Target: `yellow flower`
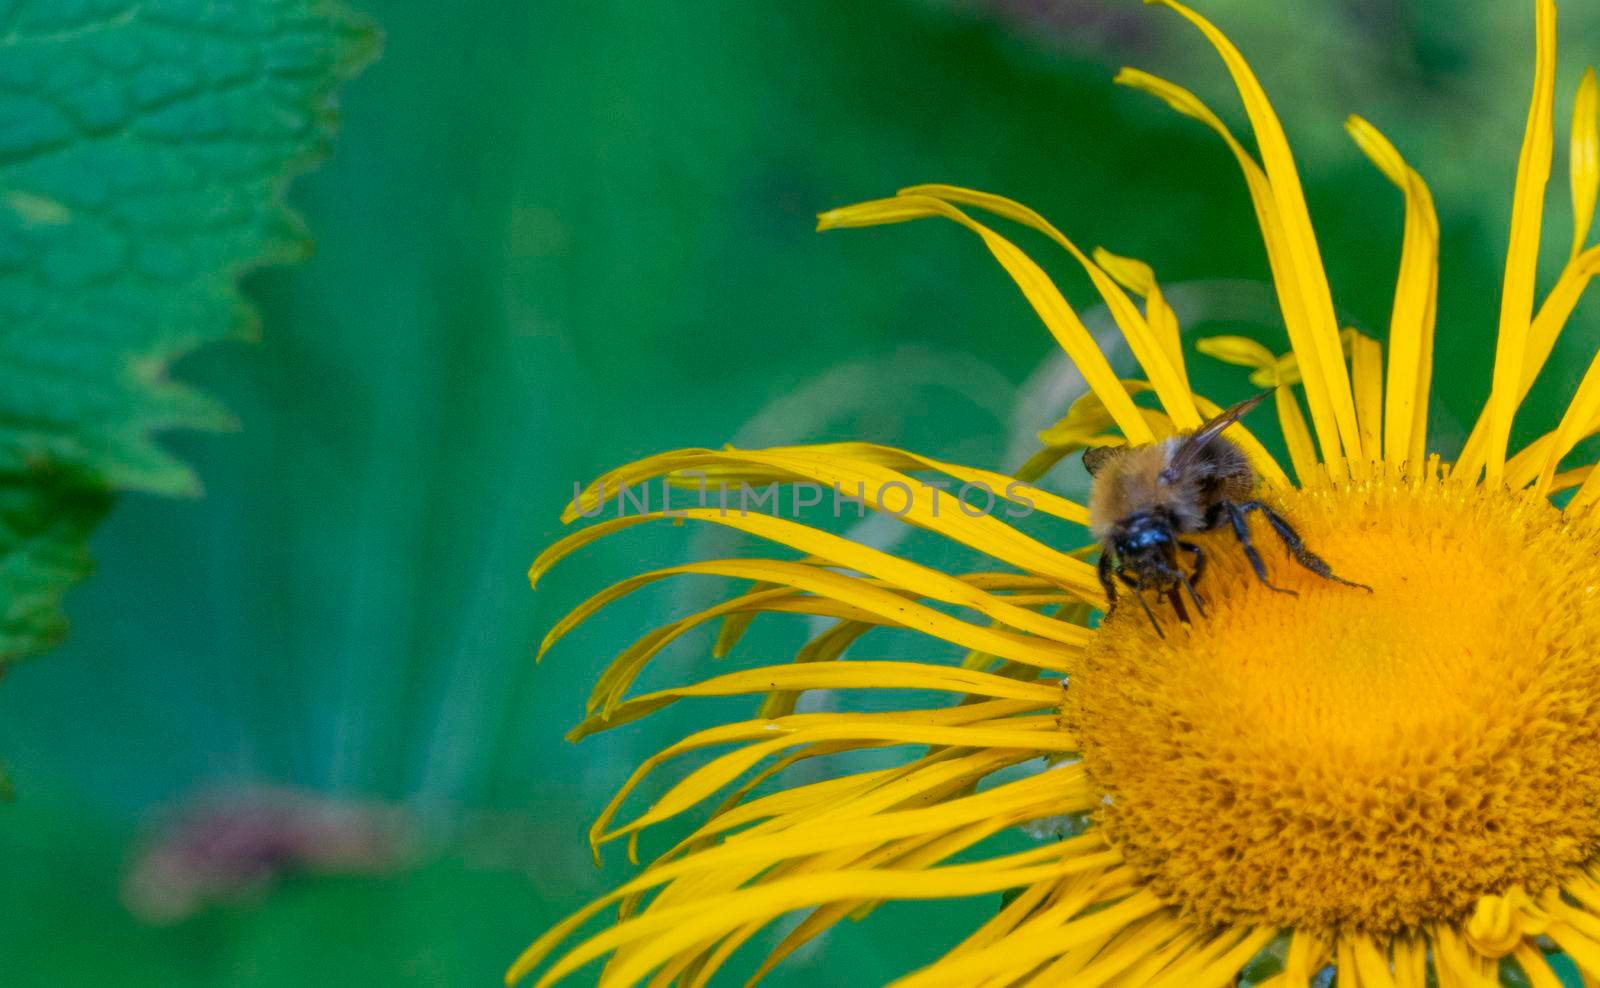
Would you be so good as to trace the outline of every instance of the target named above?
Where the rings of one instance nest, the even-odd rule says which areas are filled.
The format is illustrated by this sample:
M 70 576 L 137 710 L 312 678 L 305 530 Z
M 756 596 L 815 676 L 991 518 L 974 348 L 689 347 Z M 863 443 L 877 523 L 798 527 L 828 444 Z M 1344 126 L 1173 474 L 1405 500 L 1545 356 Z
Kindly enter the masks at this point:
M 1600 982 L 1600 527 L 1588 509 L 1600 494 L 1600 471 L 1560 468 L 1577 443 L 1600 430 L 1600 357 L 1589 367 L 1556 430 L 1511 453 L 1511 422 L 1600 261 L 1600 248 L 1585 249 L 1600 179 L 1596 76 L 1586 73 L 1577 95 L 1571 145 L 1572 251 L 1557 284 L 1536 306 L 1535 269 L 1553 141 L 1555 7 L 1538 0 L 1534 93 L 1517 175 L 1491 393 L 1463 450 L 1448 464 L 1424 448 L 1434 347 L 1438 228 L 1427 187 L 1386 139 L 1359 117 L 1348 122 L 1355 143 L 1404 194 L 1404 242 L 1387 345 L 1340 328 L 1285 135 L 1255 77 L 1226 36 L 1175 0 L 1164 0 L 1218 49 L 1244 101 L 1260 161 L 1188 90 L 1133 69 L 1118 77 L 1215 131 L 1239 162 L 1255 207 L 1293 352 L 1280 356 L 1238 337 L 1205 341 L 1202 352 L 1251 367 L 1274 394 L 1296 481 L 1239 425 L 1229 431 L 1259 472 L 1261 492 L 1338 571 L 1373 587 L 1371 595 L 1323 580 L 1272 553 L 1272 579 L 1299 595 L 1276 594 L 1251 575 L 1231 534 L 1209 534 L 1208 615 L 1158 631 L 1134 608 L 1092 620 L 1104 603 L 1088 547 L 1067 552 L 1022 533 L 1001 510 L 968 513 L 912 476 L 929 470 L 1082 527 L 1085 507 L 997 474 L 863 443 L 668 452 L 612 472 L 578 498 L 568 516 L 591 512 L 617 485 L 655 479 L 809 483 L 836 489 L 987 555 L 994 570 L 951 575 L 783 517 L 711 507 L 675 509 L 670 518 L 722 525 L 791 548 L 798 559 L 720 559 L 653 570 L 600 593 L 550 631 L 545 649 L 599 609 L 650 582 L 685 573 L 752 581 L 745 593 L 643 636 L 602 674 L 575 738 L 617 726 L 687 697 L 766 694 L 756 718 L 697 732 L 643 763 L 592 828 L 594 847 L 661 823 L 699 810 L 698 827 L 617 890 L 540 937 L 508 973 L 513 981 L 543 967 L 540 985 L 607 957 L 601 984 L 701 984 L 770 922 L 806 910 L 757 973 L 840 921 L 890 900 L 1012 894 L 966 939 L 903 985 L 1142 985 L 1309 984 L 1332 965 L 1342 986 L 1496 985 L 1504 971 L 1542 988 L 1560 983 L 1547 958 L 1559 953 Z M 1148 266 L 1101 251 L 1086 254 L 1037 214 L 1007 199 L 944 185 L 823 213 L 823 229 L 942 217 L 970 229 L 1004 267 L 1082 373 L 1092 392 L 1041 438 L 1046 447 L 1017 476 L 1033 480 L 1071 451 L 1110 441 L 1139 445 L 1200 425 L 1218 406 L 1191 392 L 1176 319 Z M 762 613 L 807 614 L 830 622 L 791 662 L 629 698 L 630 684 L 655 654 L 689 630 L 720 618 L 719 655 Z M 1082 265 L 1125 336 L 1146 379 L 1122 382 L 1049 277 L 975 210 L 1040 230 Z M 908 629 L 969 650 L 964 664 L 844 660 L 851 643 L 874 628 Z M 889 712 L 795 713 L 799 693 L 823 688 L 935 691 L 950 701 Z M 925 746 L 901 763 L 789 783 L 789 769 L 811 758 L 899 746 Z M 728 745 L 624 824 L 622 803 L 644 778 L 682 754 Z M 584 544 L 668 513 L 613 517 L 572 534 L 539 557 L 532 578 Z M 1001 832 L 1066 817 L 1070 837 L 1008 854 L 988 849 Z M 590 918 L 616 904 L 617 920 L 544 964 Z M 1049 766 L 1030 775 L 1007 770 L 1042 758 Z

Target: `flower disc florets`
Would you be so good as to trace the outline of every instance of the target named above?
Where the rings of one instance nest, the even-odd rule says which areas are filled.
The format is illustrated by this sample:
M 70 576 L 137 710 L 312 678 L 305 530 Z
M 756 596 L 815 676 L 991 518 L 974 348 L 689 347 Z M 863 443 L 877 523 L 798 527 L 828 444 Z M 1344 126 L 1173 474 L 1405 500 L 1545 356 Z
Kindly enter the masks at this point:
M 1071 673 L 1061 719 L 1079 741 L 1089 774 L 1108 796 L 1101 813 L 1108 837 L 1160 895 L 1203 923 L 1339 928 L 1379 933 L 1469 915 L 1479 897 L 1516 887 L 1544 890 L 1593 857 L 1600 843 L 1600 539 L 1593 523 L 1573 521 L 1543 499 L 1444 482 L 1373 482 L 1284 493 L 1280 504 L 1309 544 L 1342 574 L 1373 586 L 1371 595 L 1325 581 L 1294 565 L 1263 525 L 1255 532 L 1274 581 L 1299 595 L 1278 594 L 1253 577 L 1232 534 L 1206 538 L 1211 564 L 1203 585 L 1210 614 L 1185 627 L 1169 616 L 1163 639 L 1135 606 L 1118 609 Z

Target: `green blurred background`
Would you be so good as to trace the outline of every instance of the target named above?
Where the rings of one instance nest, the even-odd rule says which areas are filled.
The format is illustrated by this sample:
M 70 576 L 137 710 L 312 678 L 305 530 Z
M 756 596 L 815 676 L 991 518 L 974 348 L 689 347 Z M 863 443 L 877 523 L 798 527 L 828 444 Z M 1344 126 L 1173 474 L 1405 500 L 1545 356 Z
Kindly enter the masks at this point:
M 1242 184 L 1224 150 L 1201 128 L 1109 80 L 1128 62 L 1191 85 L 1240 128 L 1243 120 L 1214 56 L 1176 16 L 1122 0 L 912 0 L 677 4 L 490 0 L 441 5 L 365 2 L 386 35 L 384 56 L 341 92 L 343 122 L 333 157 L 291 191 L 317 243 L 308 263 L 253 274 L 244 287 L 263 315 L 263 341 L 205 348 L 174 371 L 223 399 L 241 421 L 238 433 L 167 436 L 206 484 L 199 500 L 126 496 L 93 541 L 98 574 L 68 598 L 69 644 L 12 672 L 0 687 L 0 743 L 18 798 L 0 810 L 0 962 L 8 985 L 490 984 L 535 933 L 627 873 L 617 853 L 595 870 L 582 832 L 637 759 L 705 721 L 717 707 L 687 708 L 572 747 L 563 740 L 599 667 L 652 621 L 684 608 L 683 592 L 664 588 L 614 609 L 535 668 L 531 645 L 568 606 L 648 561 L 674 562 L 699 549 L 689 532 L 639 532 L 570 560 L 534 595 L 523 576 L 577 482 L 640 454 L 681 446 L 859 436 L 1006 470 L 1019 464 L 1029 429 L 1058 415 L 1071 389 L 1038 374 L 1052 347 L 1020 296 L 967 233 L 935 223 L 816 236 L 814 213 L 920 181 L 954 181 L 1031 203 L 1082 243 L 1145 258 L 1204 332 L 1241 332 L 1285 348 L 1263 295 L 1266 267 Z M 1438 0 L 1204 3 L 1251 57 L 1289 123 L 1340 308 L 1351 323 L 1383 335 L 1399 248 L 1400 198 L 1343 136 L 1345 114 L 1366 114 L 1433 181 L 1445 239 L 1434 431 L 1450 449 L 1486 394 L 1510 187 L 1531 76 L 1531 3 L 1470 10 Z M 410 840 L 380 867 L 298 874 L 157 923 L 129 912 L 118 889 L 173 810 L 234 787 L 264 783 L 404 822 Z M 936 953 L 993 901 L 890 908 L 787 964 L 777 983 L 879 982 Z M 1595 346 L 1593 306 L 1582 308 L 1518 432 L 1547 428 Z M 1582 64 L 1597 58 L 1600 15 L 1566 5 L 1558 141 Z M 1570 239 L 1562 143 L 1545 237 L 1553 270 Z M 1083 279 L 1035 239 L 1019 235 L 1100 327 Z M 704 669 L 705 637 L 687 638 L 642 685 Z M 1244 393 L 1244 372 L 1202 362 L 1196 379 L 1219 399 Z

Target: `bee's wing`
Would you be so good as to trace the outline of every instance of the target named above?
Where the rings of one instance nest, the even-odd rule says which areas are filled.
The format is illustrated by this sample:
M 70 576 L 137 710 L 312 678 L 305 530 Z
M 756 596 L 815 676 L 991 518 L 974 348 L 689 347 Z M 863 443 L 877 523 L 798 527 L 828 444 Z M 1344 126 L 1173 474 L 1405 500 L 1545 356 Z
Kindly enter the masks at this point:
M 1183 475 L 1184 471 L 1193 464 L 1207 443 L 1240 419 L 1273 393 L 1272 388 L 1227 408 L 1193 433 L 1183 437 L 1161 474 L 1162 482 L 1168 482 Z

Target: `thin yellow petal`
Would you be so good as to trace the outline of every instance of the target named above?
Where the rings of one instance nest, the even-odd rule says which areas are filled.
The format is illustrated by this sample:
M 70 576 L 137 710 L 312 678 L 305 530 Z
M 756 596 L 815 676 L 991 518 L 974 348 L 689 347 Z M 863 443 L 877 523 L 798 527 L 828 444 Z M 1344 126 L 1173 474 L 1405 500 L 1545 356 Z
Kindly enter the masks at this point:
M 1083 447 L 1089 439 L 1108 431 L 1114 424 L 1111 413 L 1091 389 L 1072 402 L 1066 414 L 1038 434 L 1039 441 L 1049 446 L 1071 446 L 1075 450 Z M 1124 379 L 1119 382 L 1130 397 L 1151 391 L 1149 382 L 1137 379 Z M 1140 408 L 1153 434 L 1160 438 L 1161 434 L 1155 425 L 1165 417 L 1155 410 Z
M 930 868 L 998 831 L 997 821 L 989 820 L 974 823 L 956 832 L 930 840 L 924 836 L 907 838 L 864 858 L 851 868 L 892 868 L 910 870 Z M 747 981 L 747 985 L 756 985 L 788 955 L 847 916 L 858 921 L 862 918 L 862 902 L 845 901 L 824 906 L 812 913 L 771 950 L 758 969 Z
M 1191 952 L 1163 971 L 1159 977 L 1150 982 L 1151 988 L 1216 988 L 1235 984 L 1241 968 L 1276 936 L 1277 931 L 1272 929 L 1231 928 L 1223 931 L 1202 948 Z
M 1579 487 L 1595 472 L 1595 465 L 1591 464 L 1558 473 L 1553 480 L 1550 490 L 1551 494 L 1559 493 L 1572 488 Z
M 1566 266 L 1556 284 L 1540 307 L 1529 334 L 1522 384 L 1518 396 L 1519 402 L 1526 397 L 1591 279 L 1600 272 L 1600 246 L 1582 252 Z M 1457 460 L 1456 472 L 1465 475 L 1476 476 L 1483 466 L 1487 455 L 1489 410 L 1485 406 Z
M 756 918 L 775 918 L 788 912 L 842 899 L 891 898 L 918 899 L 949 898 L 988 894 L 1034 881 L 1102 866 L 1099 860 L 1067 858 L 1060 862 L 999 871 L 986 862 L 981 866 L 957 866 L 918 872 L 869 871 L 798 877 L 710 898 L 702 902 L 640 916 L 609 928 L 574 949 L 543 974 L 536 984 L 542 988 L 624 943 L 646 940 L 650 948 L 631 958 L 631 963 L 608 973 L 605 983 L 628 984 L 638 980 L 683 946 L 696 944 L 733 924 L 729 918 L 745 921 Z M 514 981 L 527 972 L 520 965 L 508 973 L 508 981 Z
M 1063 671 L 1069 654 L 1063 644 L 1019 634 L 997 627 L 974 624 L 911 600 L 907 594 L 890 590 L 868 581 L 805 564 L 766 560 L 729 559 L 692 563 L 655 571 L 617 584 L 579 606 L 587 613 L 651 581 L 678 575 L 702 575 L 764 580 L 823 598 L 820 602 L 803 598 L 792 602 L 792 611 L 870 621 L 918 631 L 963 647 L 1055 671 Z M 706 614 L 702 613 L 646 635 L 618 656 L 615 668 L 606 670 L 595 688 L 590 708 L 615 706 L 641 668 L 671 639 Z M 988 600 L 1008 615 L 1024 614 L 1054 638 L 1072 637 L 1077 645 L 1087 641 L 1090 633 L 1081 627 L 1055 620 L 1004 602 L 1004 597 L 988 596 Z M 790 610 L 784 601 L 768 598 L 761 606 L 774 611 Z M 825 605 L 834 600 L 849 606 L 836 614 Z M 563 625 L 575 624 L 569 617 Z
M 1157 913 L 1139 924 L 1125 929 L 1100 950 L 1092 952 L 1086 949 L 1069 954 L 1041 973 L 1036 982 L 1042 986 L 1069 984 L 1076 988 L 1096 988 L 1116 981 L 1131 967 L 1149 957 L 1183 931 L 1182 923 L 1163 913 Z
M 1298 402 L 1291 387 L 1284 385 L 1276 388 L 1274 397 L 1281 430 L 1290 454 L 1291 463 L 1302 486 L 1309 484 L 1319 475 L 1320 469 L 1314 447 Z
M 1439 228 L 1432 197 L 1425 183 L 1376 127 L 1354 115 L 1347 122 L 1347 129 L 1363 153 L 1403 192 L 1405 199 L 1405 224 L 1402 251 L 1390 325 L 1388 377 L 1384 408 L 1388 428 L 1384 436 L 1384 457 L 1391 462 L 1420 462 L 1425 446 L 1433 341 L 1437 307 Z
M 1208 941 L 1208 933 L 1186 925 L 1167 943 L 1153 954 L 1145 958 L 1120 980 L 1123 985 L 1147 985 L 1159 975 L 1181 963 L 1196 951 L 1203 949 Z
M 1352 935 L 1341 939 L 1341 969 L 1344 969 L 1343 950 L 1348 944 L 1353 967 L 1359 980 L 1360 988 L 1396 988 L 1394 977 L 1391 973 L 1388 960 L 1369 936 Z
M 1023 889 L 1007 903 L 991 918 L 944 956 L 946 960 L 970 954 L 993 945 L 1003 939 L 1025 918 L 1034 912 L 1046 895 L 1056 890 L 1056 882 L 1036 884 Z
M 1010 963 L 1041 962 L 1104 936 L 1107 931 L 1116 930 L 1162 908 L 1162 903 L 1149 891 L 1142 891 L 1102 910 L 1086 915 L 1058 927 L 1034 933 L 1015 933 L 996 946 Z M 939 961 L 920 971 L 894 983 L 895 988 L 934 988 L 938 986 L 967 986 L 991 971 L 995 960 L 987 950 L 959 958 Z
M 793 661 L 799 664 L 835 662 L 862 636 L 871 629 L 872 625 L 853 621 L 841 621 L 810 640 L 796 652 Z M 764 698 L 757 715 L 766 718 L 774 718 L 794 713 L 802 693 L 797 691 L 773 691 Z
M 893 724 L 836 714 L 832 722 L 774 729 L 783 722 L 766 722 L 760 730 L 771 738 L 721 756 L 688 774 L 638 818 L 599 835 L 597 843 L 605 843 L 662 822 L 700 803 L 766 758 L 788 748 L 825 741 L 844 740 L 863 742 L 874 746 L 930 744 L 967 747 L 984 746 L 1024 750 L 1042 754 L 1052 752 L 1072 752 L 1076 746 L 1072 739 L 1052 729 L 1055 717 L 1013 718 L 1003 726 L 952 726 L 917 724 Z
M 1600 92 L 1594 68 L 1590 67 L 1585 72 L 1575 98 L 1570 140 L 1570 179 L 1574 219 L 1574 229 L 1571 256 L 1576 257 L 1583 249 L 1592 223 L 1600 186 Z
M 624 701 L 608 714 L 591 717 L 569 735 L 569 741 L 630 722 L 684 698 L 743 695 L 778 690 L 833 689 L 918 689 L 1015 699 L 1037 699 L 1042 706 L 1052 706 L 1060 701 L 1060 685 L 1055 682 L 1026 682 L 953 667 L 905 661 L 856 661 L 847 663 L 815 663 L 761 667 L 727 674 L 686 686 L 658 691 Z
M 1426 942 L 1412 934 L 1396 938 L 1392 946 L 1394 978 L 1396 988 L 1427 988 L 1428 950 Z
M 1517 172 L 1492 384 L 1486 410 L 1488 418 L 1485 469 L 1487 481 L 1498 485 L 1503 479 L 1512 420 L 1520 403 L 1519 392 L 1533 311 L 1535 282 L 1544 199 L 1553 153 L 1553 101 L 1554 93 L 1556 10 L 1552 0 L 1539 0 L 1537 7 L 1537 47 L 1534 90 Z
M 873 739 L 851 736 L 885 727 L 882 716 L 866 714 L 800 714 L 775 720 L 756 720 L 720 725 L 702 730 L 646 758 L 632 773 L 593 822 L 590 829 L 591 843 L 597 845 L 630 794 L 659 766 L 687 752 L 718 745 L 752 742 L 769 742 L 769 752 L 794 745 L 770 746 L 772 740 L 797 740 L 802 743 L 840 741 L 852 742 L 856 747 L 876 747 L 904 743 L 883 736 Z M 1008 736 L 1028 732 L 1024 729 L 1037 726 L 1033 719 L 1016 716 L 1038 709 L 1031 701 L 996 700 L 931 711 L 900 711 L 888 728 L 935 729 L 985 723 L 1004 718 Z M 1012 736 L 1013 746 L 1023 750 L 1035 750 L 1031 743 L 1016 745 L 1019 738 Z
M 1050 810 L 1051 787 L 1036 776 L 1018 783 L 1010 783 L 978 794 L 942 802 L 934 806 L 893 811 L 872 816 L 862 825 L 847 828 L 825 820 L 756 837 L 747 834 L 671 863 L 655 866 L 625 886 L 630 892 L 695 873 L 716 875 L 736 866 L 753 864 L 763 869 L 774 862 L 918 838 L 944 838 L 969 826 L 982 825 L 992 833 Z M 1082 799 L 1085 809 L 1094 797 Z M 933 862 L 925 861 L 916 866 L 927 867 Z M 619 897 L 620 889 L 607 897 Z
M 1441 925 L 1434 928 L 1432 937 L 1434 968 L 1442 988 L 1454 985 L 1463 988 L 1499 988 L 1498 965 L 1474 951 L 1452 926 Z
M 1168 81 L 1139 70 L 1123 68 L 1114 81 L 1152 94 L 1180 113 L 1202 122 L 1220 136 L 1234 155 L 1245 178 L 1258 221 L 1291 344 L 1311 372 L 1308 377 L 1307 394 L 1320 447 L 1331 472 L 1338 478 L 1344 476 L 1338 419 L 1333 410 L 1335 401 L 1320 370 L 1319 350 L 1293 258 L 1289 250 L 1267 175 L 1215 114 L 1191 92 Z
M 1381 440 L 1384 395 L 1381 346 L 1378 341 L 1351 330 L 1351 376 L 1364 454 L 1370 461 L 1376 462 L 1384 458 Z
M 878 465 L 895 469 L 931 469 L 945 474 L 981 492 L 987 490 L 995 497 L 1081 525 L 1087 525 L 1088 517 L 1086 507 L 1002 473 L 960 465 L 877 444 L 853 442 L 775 448 L 772 452 L 813 457 L 856 457 Z M 957 490 L 945 496 L 958 498 L 950 510 L 960 510 L 962 491 Z
M 1590 508 L 1600 496 L 1600 469 L 1590 472 L 1577 491 L 1569 501 L 1565 509 L 1567 514 L 1578 515 Z
M 670 868 L 659 861 L 643 874 L 595 900 L 543 933 L 524 953 L 518 963 L 525 966 L 524 974 L 546 956 L 563 940 L 590 918 L 618 899 L 634 898 L 641 892 L 669 880 L 685 870 L 680 866 Z M 783 807 L 805 808 L 838 789 L 853 790 L 885 776 L 900 774 L 891 769 L 824 781 L 773 794 L 746 806 L 748 816 L 769 805 L 774 813 L 783 813 Z M 624 909 L 624 915 L 631 915 L 634 910 Z
M 1141 261 L 1116 255 L 1097 246 L 1091 254 L 1098 265 L 1121 284 L 1145 299 L 1145 317 L 1152 331 L 1166 350 L 1185 387 L 1189 387 L 1187 371 L 1182 350 L 1180 325 L 1176 314 L 1164 297 L 1151 267 Z
M 1084 592 L 1086 599 L 1098 599 L 1098 583 L 1091 566 L 1027 535 L 991 514 L 970 514 L 949 495 L 892 471 L 849 459 L 790 455 L 777 451 L 729 451 L 735 455 L 808 475 L 825 484 L 838 483 L 861 494 L 871 508 L 887 511 L 913 524 L 936 531 L 1019 569 Z M 596 524 L 567 536 L 543 551 L 530 568 L 529 579 L 534 586 L 555 563 L 600 538 L 650 520 L 698 520 L 737 529 L 885 579 L 907 589 L 917 589 L 895 581 L 917 574 L 938 582 L 950 578 L 858 543 L 799 523 L 758 512 L 723 511 L 717 508 L 677 508 L 667 512 L 627 515 Z M 1037 618 L 1021 618 L 1030 627 L 1038 627 Z
M 1531 988 L 1562 988 L 1563 982 L 1552 970 L 1543 954 L 1525 940 L 1515 948 L 1512 955 L 1525 975 Z
M 960 578 L 954 578 L 845 539 L 785 520 L 756 515 L 741 518 L 705 509 L 687 509 L 680 515 L 644 515 L 614 519 L 579 531 L 555 543 L 536 560 L 529 576 L 535 581 L 549 566 L 578 548 L 621 528 L 664 519 L 697 518 L 799 546 L 810 546 L 838 556 L 832 563 L 879 577 L 889 575 L 888 587 L 805 563 L 770 560 L 714 560 L 669 567 L 628 578 L 590 597 L 555 624 L 541 644 L 539 656 L 595 612 L 650 583 L 679 575 L 705 575 L 755 579 L 793 591 L 817 595 L 844 608 L 771 590 L 742 595 L 648 633 L 619 655 L 594 686 L 589 708 L 615 706 L 634 676 L 651 658 L 683 633 L 721 614 L 745 608 L 818 614 L 909 627 L 902 619 L 912 619 L 927 634 L 958 633 L 953 642 L 981 639 L 1002 644 L 995 653 L 1017 661 L 1020 649 L 1028 654 L 1026 661 L 1042 661 L 1059 670 L 1065 657 L 1040 642 L 1036 648 L 1028 640 L 999 629 L 971 625 L 925 607 L 907 598 L 925 596 L 973 608 L 1004 625 L 1011 625 L 1062 644 L 1083 645 L 1090 634 L 1081 627 L 1041 615 Z M 967 629 L 979 630 L 976 638 Z
M 1082 374 L 1087 384 L 1098 394 L 1129 441 L 1140 445 L 1154 440 L 1096 342 L 1047 274 L 1013 243 L 941 200 L 923 196 L 901 196 L 833 210 L 819 215 L 819 230 L 850 226 L 864 226 L 937 216 L 953 220 L 978 235 L 1011 277 Z
M 860 822 L 881 813 L 932 805 L 948 795 L 969 793 L 981 779 L 1035 757 L 1020 751 L 982 751 L 963 754 L 942 748 L 890 769 L 863 772 L 779 790 L 747 802 L 744 798 L 757 786 L 805 760 L 861 749 L 851 741 L 808 746 L 775 760 L 733 791 L 697 830 L 652 863 L 651 871 L 674 859 L 715 845 L 715 837 L 737 829 L 739 841 L 805 827 L 862 827 Z M 1062 784 L 1061 792 L 1068 801 L 1092 798 L 1085 778 L 1065 772 L 1052 777 Z
M 1244 336 L 1220 335 L 1200 339 L 1195 343 L 1198 352 L 1230 364 L 1258 369 L 1274 369 L 1279 359 L 1261 343 Z
M 1579 932 L 1565 923 L 1553 924 L 1545 934 L 1568 956 L 1586 977 L 1600 979 L 1600 942 Z
M 1320 971 L 1329 956 L 1330 943 L 1316 931 L 1298 930 L 1293 933 L 1285 960 L 1285 975 L 1291 985 L 1299 985 L 1307 982 Z
M 1592 360 L 1557 428 L 1546 452 L 1544 464 L 1534 488 L 1536 495 L 1543 496 L 1550 492 L 1560 462 L 1583 438 L 1592 433 L 1595 423 L 1600 420 L 1600 353 Z
M 979 208 L 1027 226 L 1044 234 L 1068 252 L 1087 273 L 1129 345 L 1131 351 L 1153 386 L 1165 409 L 1180 429 L 1197 429 L 1202 421 L 1189 393 L 1185 379 L 1173 361 L 1170 351 L 1154 333 L 1142 315 L 1117 282 L 1054 226 L 1032 209 L 1000 196 L 950 185 L 928 184 L 901 189 L 898 194 L 907 197 L 927 196 L 943 201 Z
M 1152 0 L 1177 12 L 1199 29 L 1221 56 L 1237 88 L 1256 137 L 1271 195 L 1272 210 L 1277 219 L 1289 276 L 1296 282 L 1306 324 L 1305 350 L 1300 340 L 1292 340 L 1311 383 L 1322 389 L 1330 404 L 1344 450 L 1360 450 L 1359 432 L 1347 370 L 1341 358 L 1338 327 L 1327 280 L 1296 167 L 1280 122 L 1254 73 L 1232 42 L 1208 20 L 1176 0 Z M 1342 467 L 1328 463 L 1336 478 L 1342 475 Z M 1315 363 L 1309 363 L 1308 349 L 1314 353 Z

